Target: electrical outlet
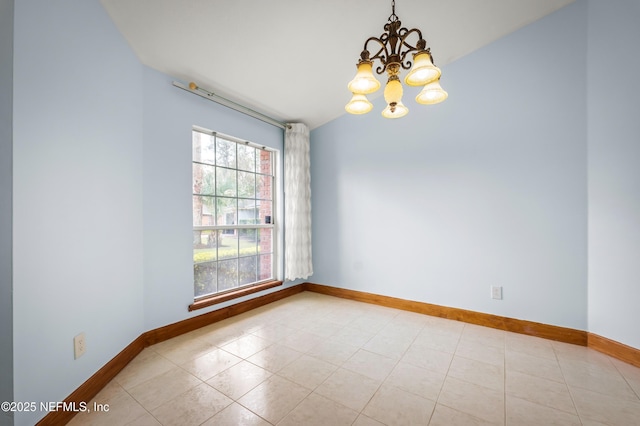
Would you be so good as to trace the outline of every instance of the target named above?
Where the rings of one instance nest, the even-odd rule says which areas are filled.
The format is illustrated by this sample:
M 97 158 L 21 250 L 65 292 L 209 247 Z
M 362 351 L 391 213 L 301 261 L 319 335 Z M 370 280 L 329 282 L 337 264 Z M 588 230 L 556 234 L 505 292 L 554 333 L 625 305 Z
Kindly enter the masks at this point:
M 77 359 L 83 355 L 86 351 L 86 341 L 84 332 L 83 332 L 74 337 L 74 358 Z
M 491 289 L 491 295 L 492 299 L 501 300 L 502 300 L 503 296 L 502 295 L 502 287 L 500 286 L 492 286 Z

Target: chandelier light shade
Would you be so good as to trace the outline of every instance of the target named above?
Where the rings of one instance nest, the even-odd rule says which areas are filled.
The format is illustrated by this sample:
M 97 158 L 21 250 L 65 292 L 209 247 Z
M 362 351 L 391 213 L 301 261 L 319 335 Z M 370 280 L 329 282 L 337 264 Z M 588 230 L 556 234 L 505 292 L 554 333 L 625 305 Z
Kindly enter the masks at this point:
M 401 103 L 403 102 L 399 102 L 393 106 L 388 105 L 382 112 L 383 117 L 388 118 L 400 118 L 404 116 L 408 113 L 408 108 Z
M 389 78 L 384 91 L 384 98 L 387 103 L 387 107 L 383 110 L 382 115 L 386 118 L 400 118 L 408 113 L 408 109 L 402 103 L 403 88 L 398 76 L 399 68 L 394 65 L 388 69 Z
M 362 61 L 357 65 L 358 69 L 356 76 L 348 85 L 349 90 L 354 94 L 366 95 L 377 91 L 381 85 L 379 81 L 373 76 L 372 67 L 373 63 L 370 61 Z
M 426 105 L 439 103 L 447 99 L 448 93 L 443 90 L 438 79 L 426 85 L 425 86 L 415 99 L 417 103 Z
M 422 51 L 413 55 L 414 62 L 413 66 L 405 78 L 405 84 L 412 86 L 422 86 L 440 78 L 441 70 L 433 64 L 430 53 L 426 51 Z
M 359 94 L 355 93 L 352 98 L 350 102 L 345 106 L 346 111 L 352 114 L 364 114 L 369 112 L 374 107 L 368 100 L 364 94 Z
M 373 108 L 372 104 L 367 100 L 366 95 L 376 92 L 380 87 L 380 83 L 373 74 L 373 64 L 376 60 L 381 63 L 376 69 L 376 74 L 382 74 L 386 71 L 388 77 L 384 92 L 384 96 L 387 106 L 381 114 L 387 118 L 400 118 L 408 113 L 408 109 L 402 102 L 403 88 L 399 76 L 401 70 L 409 70 L 404 80 L 405 84 L 412 86 L 425 86 L 415 100 L 421 104 L 435 104 L 443 101 L 449 96 L 440 85 L 441 70 L 434 64 L 430 49 L 426 47 L 426 42 L 423 38 L 420 30 L 415 28 L 410 30 L 401 26 L 401 22 L 395 12 L 395 0 L 392 0 L 392 13 L 384 27 L 385 32 L 379 37 L 370 37 L 366 40 L 358 63 L 356 76 L 348 85 L 348 89 L 352 92 L 353 96 L 350 102 L 345 106 L 346 111 L 353 114 L 365 114 Z M 406 57 L 412 52 L 412 61 Z M 370 43 L 374 46 L 374 50 L 369 50 Z M 371 51 L 377 52 L 371 57 Z M 415 45 L 411 42 L 417 38 Z

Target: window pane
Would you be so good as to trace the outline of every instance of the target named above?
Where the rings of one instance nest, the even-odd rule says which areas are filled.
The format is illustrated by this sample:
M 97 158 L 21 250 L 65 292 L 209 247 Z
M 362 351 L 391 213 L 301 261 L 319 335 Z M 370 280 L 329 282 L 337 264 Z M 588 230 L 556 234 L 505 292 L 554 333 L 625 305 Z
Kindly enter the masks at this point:
M 243 225 L 254 224 L 259 223 L 257 219 L 258 212 L 258 208 L 256 204 L 256 200 L 252 199 L 238 199 L 238 223 Z
M 213 230 L 193 230 L 193 237 L 194 262 L 197 263 L 212 261 L 216 260 L 217 235 L 217 231 Z
M 237 193 L 237 188 L 236 190 L 237 183 L 236 170 L 232 170 L 220 168 L 216 168 L 216 190 L 218 195 L 229 197 L 235 197 Z
M 214 197 L 208 196 L 202 196 L 195 195 L 193 198 L 193 226 L 205 226 L 214 225 L 215 212 Z
M 194 162 L 198 162 L 211 164 L 215 164 L 215 147 L 212 136 L 202 133 L 194 131 L 192 134 L 192 157 Z
M 217 266 L 216 262 L 209 262 L 207 263 L 198 263 L 194 264 L 194 287 L 195 297 L 198 297 L 217 292 L 218 290 L 216 280 L 217 273 L 216 275 Z
M 193 166 L 193 194 L 200 194 L 215 195 L 215 167 L 213 166 L 194 163 Z
M 253 173 L 238 171 L 238 197 L 251 198 L 255 198 L 256 175 Z
M 273 175 L 272 164 L 272 152 L 264 150 L 259 150 L 259 168 L 258 172 L 262 174 Z
M 253 172 L 255 171 L 256 163 L 256 149 L 252 147 L 245 145 L 237 145 L 237 155 L 238 169 Z
M 217 165 L 220 166 L 232 168 L 236 169 L 236 143 L 224 140 L 225 139 L 216 138 L 216 153 Z
M 232 259 L 218 262 L 218 286 L 217 291 L 222 291 L 237 287 L 238 279 L 237 280 L 238 263 L 238 259 Z
M 261 254 L 259 257 L 258 270 L 258 280 L 262 281 L 263 280 L 267 280 L 273 278 L 272 269 L 272 254 L 268 254 L 264 255 Z
M 237 230 L 230 229 L 228 230 L 218 230 L 218 259 L 224 259 L 238 257 L 238 243 Z
M 217 207 L 216 216 L 217 220 L 216 225 L 224 226 L 235 225 L 237 224 L 237 204 L 238 200 L 236 198 L 216 197 Z
M 258 223 L 261 224 L 273 223 L 272 210 L 272 201 L 258 200 L 256 202 L 257 204 L 259 217 L 258 218 Z
M 238 229 L 239 237 L 239 256 L 246 256 L 253 255 L 257 254 L 258 246 L 258 234 L 257 229 Z
M 249 257 L 243 257 L 238 260 L 239 264 L 239 269 L 238 273 L 239 281 L 239 286 L 251 283 L 257 281 L 257 256 L 251 256 Z
M 255 198 L 270 200 L 272 199 L 272 176 L 258 175 L 257 182 L 258 186 L 257 191 L 257 197 Z
M 272 240 L 273 228 L 260 228 L 259 231 L 259 242 L 258 240 L 259 253 L 262 254 L 272 253 L 273 249 Z

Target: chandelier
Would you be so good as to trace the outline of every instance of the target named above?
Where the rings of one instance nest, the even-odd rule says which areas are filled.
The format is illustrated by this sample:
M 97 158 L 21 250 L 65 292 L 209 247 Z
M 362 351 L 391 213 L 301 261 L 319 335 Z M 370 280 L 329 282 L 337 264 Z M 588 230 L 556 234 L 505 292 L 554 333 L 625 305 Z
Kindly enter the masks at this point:
M 408 109 L 402 102 L 403 88 L 399 78 L 401 69 L 410 69 L 404 80 L 405 84 L 412 86 L 425 86 L 416 98 L 416 102 L 427 105 L 434 104 L 444 101 L 448 96 L 439 83 L 441 70 L 434 65 L 433 59 L 420 30 L 415 28 L 410 30 L 401 26 L 401 22 L 395 12 L 395 0 L 392 0 L 392 13 L 384 27 L 385 32 L 379 37 L 371 37 L 366 40 L 357 67 L 357 74 L 347 86 L 354 96 L 345 107 L 346 111 L 352 114 L 366 114 L 374 107 L 365 96 L 380 89 L 380 83 L 374 76 L 372 70 L 374 61 L 379 60 L 381 65 L 376 68 L 377 74 L 383 74 L 386 70 L 388 78 L 384 92 L 384 96 L 387 106 L 381 113 L 385 118 L 400 118 L 408 113 Z M 372 57 L 368 45 L 372 43 L 377 51 Z M 413 46 L 408 39 L 418 37 L 417 42 Z M 413 64 L 407 57 L 408 53 L 413 53 Z

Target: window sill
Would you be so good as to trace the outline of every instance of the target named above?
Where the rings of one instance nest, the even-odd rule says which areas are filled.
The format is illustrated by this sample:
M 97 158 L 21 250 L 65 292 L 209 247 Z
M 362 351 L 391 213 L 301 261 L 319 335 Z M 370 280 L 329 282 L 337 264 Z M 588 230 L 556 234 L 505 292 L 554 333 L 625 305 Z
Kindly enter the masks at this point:
M 188 310 L 192 311 L 200 309 L 231 300 L 271 288 L 283 285 L 283 281 L 269 281 L 252 286 L 233 291 L 225 292 L 225 293 L 201 299 L 189 305 Z

